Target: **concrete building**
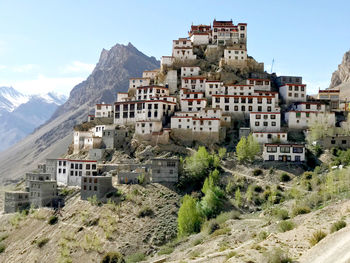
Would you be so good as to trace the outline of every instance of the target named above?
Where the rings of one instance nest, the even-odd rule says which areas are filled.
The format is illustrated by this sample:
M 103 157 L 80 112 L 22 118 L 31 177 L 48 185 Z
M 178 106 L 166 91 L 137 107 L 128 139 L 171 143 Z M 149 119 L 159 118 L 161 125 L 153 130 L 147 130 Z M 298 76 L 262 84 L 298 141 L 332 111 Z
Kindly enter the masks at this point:
M 191 77 L 182 77 L 182 81 L 181 86 L 182 88 L 190 90 L 193 92 L 205 92 L 206 82 L 206 78 L 201 76 L 193 76 Z
M 30 208 L 29 192 L 19 191 L 6 191 L 4 195 L 4 213 L 13 213 L 24 210 Z
M 250 127 L 251 131 L 256 132 L 256 131 L 263 132 L 275 132 L 280 131 L 281 125 L 281 113 L 279 112 L 251 112 L 250 115 Z
M 49 173 L 26 173 L 25 178 L 25 182 L 26 188 L 29 188 L 29 181 L 47 181 L 56 180 L 50 176 L 53 176 Z
M 53 204 L 54 199 L 57 198 L 57 182 L 55 181 L 47 180 L 43 181 L 37 180 L 30 180 L 29 183 L 29 199 L 31 204 L 35 207 L 52 206 Z
M 284 84 L 283 86 L 279 87 L 279 93 L 284 103 L 289 104 L 293 103 L 294 102 L 305 102 L 306 100 L 306 85 L 304 84 Z
M 169 96 L 169 90 L 167 87 L 161 86 L 157 86 L 153 85 L 155 86 L 148 86 L 138 87 L 137 89 L 136 96 L 136 100 L 149 100 L 152 98 L 163 96 Z
M 65 185 L 72 186 L 81 186 L 81 180 L 82 176 L 93 176 L 97 175 L 97 162 L 93 160 L 79 160 L 61 159 L 57 159 L 57 182 Z
M 161 121 L 137 121 L 135 127 L 135 135 L 140 135 L 142 136 L 146 135 L 150 135 L 155 132 L 159 132 L 162 130 L 163 126 Z
M 181 77 L 185 77 L 198 76 L 200 72 L 200 67 L 196 66 L 189 66 L 185 67 L 181 67 Z
M 115 191 L 115 189 L 112 184 L 112 177 L 110 176 L 83 176 L 81 182 L 81 198 L 82 200 L 86 200 L 90 197 L 96 196 L 98 200 L 100 200 L 104 198 L 108 193 Z
M 153 70 L 147 70 L 143 71 L 142 78 L 148 78 L 152 80 L 155 80 L 160 71 L 160 69 L 155 69 Z
M 272 161 L 293 162 L 304 162 L 305 160 L 305 149 L 304 145 L 296 144 L 264 144 L 263 151 L 263 157 L 264 161 Z
M 279 132 L 253 132 L 252 135 L 260 144 L 269 143 L 287 143 L 288 141 L 287 136 L 287 132 L 283 132 L 277 131 Z
M 271 91 L 271 81 L 268 79 L 262 79 L 252 78 L 248 78 L 245 82 L 246 85 L 250 85 L 254 86 L 254 89 L 262 91 Z
M 101 103 L 103 104 L 96 104 L 95 107 L 95 117 L 98 118 L 112 118 L 113 116 L 113 105 L 111 104 L 107 104 Z
M 102 147 L 108 149 L 113 149 L 122 147 L 130 138 L 130 133 L 127 129 L 121 128 L 117 129 L 106 129 L 103 131 L 102 138 Z
M 152 183 L 177 183 L 178 181 L 179 160 L 177 159 L 161 158 L 156 158 L 151 160 L 151 167 L 150 169 L 151 173 L 151 177 L 150 179 Z
M 57 180 L 57 159 L 46 159 L 45 163 L 46 165 L 45 173 L 49 173 L 51 176 L 51 180 Z
M 224 53 L 224 57 L 223 59 L 225 64 L 235 66 L 246 66 L 247 56 L 247 50 L 245 45 L 243 44 L 235 44 L 231 46 L 225 48 Z
M 213 96 L 211 95 L 218 95 L 223 94 L 223 82 L 218 81 L 206 80 L 205 87 L 205 97 L 209 99 Z

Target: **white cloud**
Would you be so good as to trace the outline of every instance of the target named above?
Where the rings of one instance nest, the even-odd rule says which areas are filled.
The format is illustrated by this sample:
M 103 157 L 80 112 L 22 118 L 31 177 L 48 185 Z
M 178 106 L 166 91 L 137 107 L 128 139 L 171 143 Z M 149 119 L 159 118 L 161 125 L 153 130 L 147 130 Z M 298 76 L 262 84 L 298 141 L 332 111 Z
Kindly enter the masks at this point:
M 85 79 L 82 77 L 64 77 L 60 78 L 56 77 L 47 77 L 43 75 L 39 75 L 34 79 L 16 81 L 10 85 L 14 87 L 14 88 L 21 92 L 25 94 L 43 94 L 52 91 L 63 94 L 68 96 L 72 88 L 76 85 L 83 81 Z
M 0 70 L 3 70 L 7 68 L 8 67 L 4 65 L 0 65 Z
M 11 68 L 13 72 L 19 73 L 23 73 L 33 71 L 31 70 L 39 69 L 39 66 L 34 64 L 23 64 L 25 65 L 20 65 L 14 66 Z
M 77 61 L 73 61 L 73 62 L 67 65 L 61 69 L 62 73 L 91 73 L 93 70 L 95 66 L 94 64 L 82 63 L 84 62 Z

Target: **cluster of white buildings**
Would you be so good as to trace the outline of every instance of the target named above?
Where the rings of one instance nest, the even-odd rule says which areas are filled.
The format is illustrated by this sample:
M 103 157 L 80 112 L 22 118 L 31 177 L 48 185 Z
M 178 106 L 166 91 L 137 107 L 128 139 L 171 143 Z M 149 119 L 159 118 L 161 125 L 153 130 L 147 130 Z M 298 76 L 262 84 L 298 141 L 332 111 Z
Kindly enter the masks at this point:
M 249 78 L 239 81 L 232 79 L 232 82 L 219 80 L 210 72 L 206 69 L 201 68 L 199 61 L 209 53 L 218 50 L 223 51 L 218 66 L 229 65 L 239 68 L 245 67 L 249 58 L 247 52 L 247 24 L 243 23 L 234 24 L 230 21 L 220 21 L 214 20 L 212 25 L 192 25 L 188 37 L 173 40 L 171 56 L 162 56 L 160 69 L 144 71 L 141 77 L 130 78 L 128 93 L 117 93 L 117 100 L 113 105 L 107 104 L 97 104 L 95 110 L 95 118 L 112 117 L 114 127 L 134 127 L 135 136 L 141 140 L 156 144 L 160 143 L 167 144 L 171 140 L 189 143 L 196 141 L 204 143 L 219 143 L 224 140 L 228 129 L 232 129 L 237 121 L 249 124 L 243 128 L 247 134 L 251 133 L 256 140 L 263 145 L 263 160 L 286 161 L 305 161 L 305 147 L 288 141 L 288 130 L 303 131 L 309 128 L 316 121 L 324 121 L 330 126 L 334 126 L 336 122 L 335 111 L 340 109 L 339 91 L 320 91 L 317 98 L 311 100 L 306 94 L 306 86 L 298 76 L 288 76 L 272 77 L 267 74 L 252 74 Z M 96 130 L 92 129 L 86 132 L 76 132 L 74 139 L 74 149 L 78 151 L 85 148 L 94 148 L 94 144 L 99 145 L 101 136 Z M 113 130 L 113 126 L 100 128 Z

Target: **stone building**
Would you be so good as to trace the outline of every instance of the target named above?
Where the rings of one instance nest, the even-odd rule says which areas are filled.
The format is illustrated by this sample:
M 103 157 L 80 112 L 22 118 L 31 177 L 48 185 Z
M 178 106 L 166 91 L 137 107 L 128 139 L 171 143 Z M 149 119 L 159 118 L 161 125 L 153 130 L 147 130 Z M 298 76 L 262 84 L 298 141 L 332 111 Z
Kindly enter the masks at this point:
M 150 181 L 153 183 L 176 183 L 178 182 L 179 160 L 177 159 L 161 158 L 155 158 L 151 160 L 150 172 L 151 176 L 150 177 Z
M 90 197 L 96 196 L 98 200 L 100 200 L 105 197 L 106 194 L 114 191 L 115 189 L 112 184 L 112 177 L 110 176 L 83 176 L 81 182 L 81 198 L 82 200 L 86 200 Z
M 27 209 L 30 207 L 29 193 L 28 192 L 20 191 L 6 191 L 4 195 L 4 213 L 14 213 L 22 210 Z
M 348 135 L 341 135 L 337 134 L 332 136 L 327 136 L 319 140 L 320 146 L 321 145 L 326 149 L 330 149 L 336 147 L 343 149 L 347 150 L 346 149 L 350 148 L 350 136 Z
M 37 180 L 30 180 L 29 183 L 29 199 L 31 204 L 35 207 L 52 206 L 53 204 L 53 200 L 58 197 L 57 196 L 57 185 L 56 181 L 48 180 L 43 181 Z

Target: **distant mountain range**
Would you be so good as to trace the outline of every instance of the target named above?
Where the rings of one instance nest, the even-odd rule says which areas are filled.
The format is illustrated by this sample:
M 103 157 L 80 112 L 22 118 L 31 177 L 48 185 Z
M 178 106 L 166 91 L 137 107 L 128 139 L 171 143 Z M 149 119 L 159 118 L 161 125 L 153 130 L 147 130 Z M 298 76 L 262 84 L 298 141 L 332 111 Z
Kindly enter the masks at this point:
M 59 106 L 63 104 L 67 100 L 66 96 L 53 93 L 49 93 L 42 95 L 25 95 L 11 87 L 0 87 L 0 124 L 1 122 L 0 131 L 0 151 L 2 151 L 21 140 L 49 119 Z
M 73 88 L 67 101 L 56 109 L 51 118 L 38 128 L 31 134 L 5 151 L 0 152 L 0 181 L 16 181 L 23 176 L 25 172 L 34 169 L 38 163 L 49 157 L 57 157 L 62 154 L 66 153 L 68 145 L 72 142 L 72 129 L 77 124 L 87 120 L 88 111 L 92 109 L 95 104 L 101 102 L 112 103 L 116 100 L 117 92 L 124 92 L 128 90 L 129 78 L 138 76 L 142 76 L 143 70 L 152 70 L 160 67 L 160 62 L 154 57 L 149 57 L 138 50 L 130 43 L 126 45 L 117 44 L 109 50 L 102 49 L 99 61 L 90 76 L 84 81 Z

